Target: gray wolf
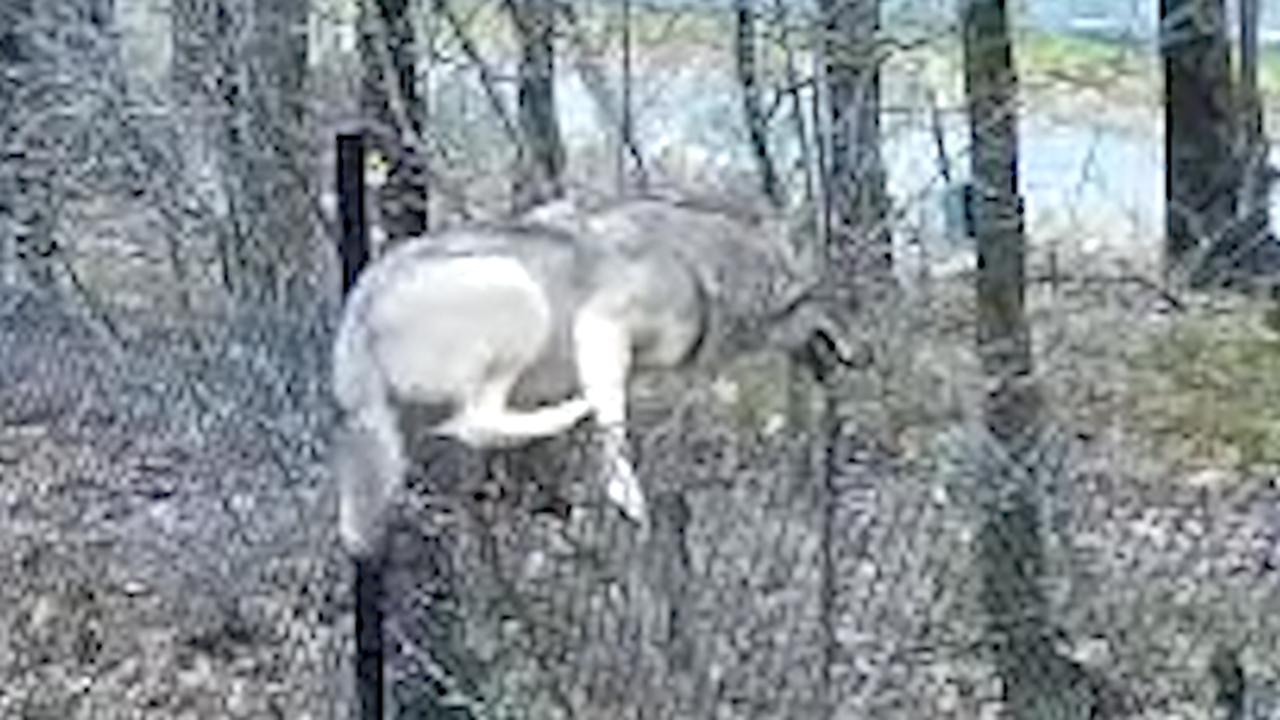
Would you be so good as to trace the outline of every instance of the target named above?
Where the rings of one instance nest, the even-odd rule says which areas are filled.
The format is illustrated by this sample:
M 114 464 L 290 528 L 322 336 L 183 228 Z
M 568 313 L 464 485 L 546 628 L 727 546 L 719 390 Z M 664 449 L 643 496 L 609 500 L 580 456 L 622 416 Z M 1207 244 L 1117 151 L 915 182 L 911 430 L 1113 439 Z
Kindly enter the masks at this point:
M 773 342 L 797 342 L 809 331 L 790 327 L 811 317 L 797 311 L 812 286 L 813 265 L 787 243 L 780 223 L 754 216 L 663 199 L 635 198 L 584 206 L 571 200 L 544 206 L 515 221 L 448 230 L 400 244 L 369 266 L 352 289 L 340 317 L 332 355 L 332 391 L 341 415 L 333 461 L 340 488 L 340 535 L 347 550 L 357 556 L 371 554 L 383 539 L 385 517 L 408 469 L 398 420 L 406 405 L 439 408 L 428 431 L 478 448 L 512 447 L 565 432 L 591 416 L 599 431 L 607 499 L 643 528 L 648 521 L 645 494 L 630 462 L 626 424 L 628 383 L 634 374 L 702 365 Z

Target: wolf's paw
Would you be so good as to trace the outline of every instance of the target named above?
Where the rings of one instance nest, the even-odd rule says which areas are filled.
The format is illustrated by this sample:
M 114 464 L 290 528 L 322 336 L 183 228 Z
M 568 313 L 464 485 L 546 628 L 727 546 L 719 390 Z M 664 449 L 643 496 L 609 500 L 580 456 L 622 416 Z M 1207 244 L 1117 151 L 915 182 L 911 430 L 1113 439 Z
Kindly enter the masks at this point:
M 626 517 L 644 529 L 648 524 L 648 514 L 646 501 L 638 479 L 629 461 L 623 458 L 613 458 L 606 485 L 607 498 L 618 507 Z

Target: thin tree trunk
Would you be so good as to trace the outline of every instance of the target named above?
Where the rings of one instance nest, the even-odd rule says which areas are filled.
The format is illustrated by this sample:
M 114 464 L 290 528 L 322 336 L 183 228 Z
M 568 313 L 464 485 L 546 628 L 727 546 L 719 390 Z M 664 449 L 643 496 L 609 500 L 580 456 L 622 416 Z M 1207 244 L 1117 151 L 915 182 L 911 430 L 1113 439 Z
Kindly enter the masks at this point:
M 267 232 L 260 242 L 276 246 L 266 255 L 274 260 L 278 277 L 275 293 L 278 299 L 295 306 L 314 302 L 313 289 L 318 277 L 312 277 L 320 248 L 314 247 L 308 188 L 299 185 L 315 175 L 313 168 L 308 168 L 307 127 L 308 0 L 255 0 L 254 59 L 262 63 L 253 89 L 261 102 L 261 120 L 254 124 L 259 134 L 258 149 L 265 173 L 253 176 L 260 181 L 270 176 L 269 193 L 262 220 Z
M 228 220 L 219 231 L 219 250 L 224 286 L 231 295 L 237 296 L 244 292 L 248 281 L 241 273 L 244 257 L 252 244 L 252 231 L 243 208 L 247 203 L 242 197 L 241 182 L 248 175 L 244 163 L 251 152 L 246 134 L 243 107 L 247 93 L 243 69 L 243 51 L 239 19 L 244 15 L 232 0 L 212 0 L 208 10 L 212 17 L 212 29 L 208 31 L 213 43 L 210 50 L 212 67 L 208 71 L 212 85 L 216 122 L 215 138 L 211 141 L 212 155 L 220 166 L 216 173 L 221 183 L 227 209 Z
M 754 0 L 735 0 L 736 22 L 735 49 L 736 69 L 742 97 L 744 117 L 763 195 L 775 207 L 782 206 L 782 194 L 774 162 L 768 144 L 768 123 L 761 105 L 757 59 L 755 5 Z
M 1222 245 L 1234 245 L 1237 197 L 1241 175 L 1232 148 L 1236 126 L 1232 99 L 1229 53 L 1223 0 L 1160 0 L 1160 30 L 1165 78 L 1166 171 L 1166 266 L 1171 271 L 1200 260 L 1192 255 Z M 1195 284 L 1207 284 L 1212 273 L 1201 273 Z
M 557 118 L 554 88 L 555 68 L 554 34 L 555 0 L 506 0 L 516 29 L 521 49 L 518 77 L 519 123 L 522 137 L 513 195 L 514 211 L 518 213 L 563 195 L 563 173 L 565 165 L 565 153 Z
M 592 47 L 572 2 L 560 2 L 557 9 L 565 24 L 566 34 L 573 45 L 572 57 L 577 72 L 606 124 L 617 133 L 615 163 L 615 183 L 620 194 L 632 183 L 642 189 L 648 186 L 646 164 L 634 131 L 633 79 L 632 63 L 633 53 L 631 11 L 631 0 L 622 0 L 621 27 L 622 44 L 620 78 L 620 102 L 614 101 L 605 72 L 603 48 Z
M 12 136 L 17 118 L 19 85 L 24 73 L 24 65 L 31 60 L 30 31 L 28 25 L 32 20 L 32 0 L 10 0 L 0 5 L 0 130 L 4 133 L 1 137 L 8 141 Z
M 811 120 L 814 130 L 818 187 L 820 197 L 815 205 L 815 218 L 821 247 L 828 249 L 828 255 L 834 244 L 834 237 L 832 231 L 832 178 L 830 158 L 832 137 L 831 113 L 827 111 L 829 104 L 829 85 L 826 71 L 827 67 L 825 42 L 817 42 L 812 57 L 812 72 L 816 82 L 811 97 Z
M 426 118 L 426 100 L 416 84 L 417 44 L 411 16 L 412 0 L 364 0 L 361 4 L 361 34 L 364 77 L 361 99 L 364 117 L 369 124 L 371 143 L 389 162 L 387 182 L 376 194 L 382 228 L 391 242 L 424 234 L 428 226 L 428 191 L 425 162 L 416 143 L 407 140 L 420 137 Z
M 228 88 L 235 67 L 241 60 L 235 50 L 235 34 L 238 30 L 235 0 L 173 0 L 170 28 L 172 52 L 169 69 L 169 87 L 176 110 L 184 115 L 185 135 L 192 144 L 183 155 L 187 163 L 197 163 L 197 171 L 203 164 L 214 162 L 220 142 L 219 118 L 225 119 Z
M 974 210 L 979 259 L 977 290 L 979 315 L 977 340 L 985 373 L 997 383 L 987 398 L 986 415 L 993 437 L 1011 449 L 1020 449 L 1033 435 L 1039 401 L 1031 380 L 1030 332 L 1025 313 L 1025 238 L 1018 184 L 1018 142 L 1015 106 L 1016 84 L 1003 0 L 974 0 L 965 12 L 965 79 L 969 102 L 972 174 L 975 186 Z M 1024 593 L 1035 601 L 1002 615 L 1041 615 L 1038 596 L 1029 586 Z M 1032 534 L 1009 552 L 1038 556 L 1039 539 Z
M 863 300 L 873 287 L 887 287 L 892 281 L 892 244 L 887 222 L 888 200 L 885 169 L 882 161 L 879 113 L 880 78 L 877 42 L 880 25 L 880 0 L 819 0 L 824 22 L 823 47 L 830 119 L 830 161 L 828 187 L 830 191 L 831 251 L 837 272 L 852 279 L 856 299 Z
M 787 0 L 775 0 L 775 9 L 779 23 L 783 29 L 780 41 L 784 55 L 785 79 L 791 104 L 792 121 L 798 150 L 798 164 L 803 179 L 804 201 L 806 207 L 812 207 L 816 201 L 814 176 L 815 172 L 815 159 L 806 122 L 803 98 L 803 90 L 796 64 L 796 52 L 790 37 L 790 29 L 787 8 Z
M 1269 147 L 1265 135 L 1263 107 L 1258 85 L 1259 30 L 1261 21 L 1260 0 L 1241 0 L 1239 21 L 1240 25 L 1239 130 L 1239 151 L 1243 160 L 1239 215 L 1242 223 L 1241 236 L 1245 245 L 1242 259 L 1251 274 L 1266 274 L 1280 272 L 1280 258 L 1276 249 L 1276 239 L 1269 224 L 1269 201 L 1271 182 L 1268 164 Z
M 52 228 L 56 219 L 52 142 L 40 123 L 30 123 L 29 108 L 41 102 L 42 83 L 48 82 L 42 67 L 51 60 L 41 41 L 51 42 L 49 7 L 34 0 L 10 0 L 0 3 L 0 103 L 0 148 L 3 152 L 0 174 L 0 229 L 5 235 L 0 251 L 11 253 L 14 261 L 11 276 L 20 266 L 25 277 L 44 292 L 56 291 L 55 257 L 60 251 Z
M 307 55 L 307 5 L 305 0 L 254 0 L 250 2 L 220 1 L 200 9 L 198 22 L 211 24 L 216 51 L 206 58 L 207 45 L 199 50 L 199 63 L 191 68 L 174 68 L 179 73 L 210 73 L 216 82 L 220 121 L 219 154 L 224 161 L 221 173 L 228 205 L 230 230 L 223 242 L 224 276 L 239 299 L 249 303 L 282 303 L 296 305 L 314 301 L 305 283 L 315 259 L 306 189 L 298 187 L 298 178 L 311 175 L 296 170 L 307 155 L 302 139 Z
M 622 43 L 621 114 L 617 152 L 617 189 L 620 195 L 625 193 L 627 185 L 627 154 L 633 133 L 632 82 L 633 78 L 632 63 L 632 0 L 622 0 Z
M 16 136 L 21 121 L 19 112 L 24 80 L 30 75 L 27 65 L 32 59 L 28 33 L 23 29 L 32 19 L 32 0 L 10 0 L 0 5 L 0 282 L 12 282 L 16 280 L 20 238 L 29 221 L 25 215 L 34 205 L 23 201 L 24 195 L 20 177 L 20 168 L 26 163 L 23 145 Z
M 172 51 L 168 71 L 169 90 L 175 113 L 181 116 L 181 146 L 175 149 L 181 172 L 199 187 L 207 187 L 211 194 L 224 196 L 220 202 L 233 206 L 237 204 L 233 194 L 234 183 L 229 180 L 228 153 L 235 136 L 231 123 L 233 111 L 232 99 L 226 96 L 232 86 L 231 73 L 235 60 L 230 57 L 230 24 L 225 0 L 174 0 L 170 11 L 170 35 Z M 237 285 L 234 219 L 229 223 L 220 223 L 217 232 L 217 248 L 223 289 L 230 295 L 236 292 Z M 175 277 L 185 274 L 180 253 L 180 237 L 170 242 Z M 199 202 L 193 198 L 184 198 L 184 202 Z M 200 182 L 200 178 L 210 182 L 209 187 Z
M 975 224 L 978 246 L 978 349 L 991 388 L 985 400 L 984 412 L 988 431 L 1000 450 L 982 457 L 987 482 L 982 499 L 984 518 L 978 536 L 978 559 L 987 641 L 1004 688 L 1006 717 L 1027 720 L 1092 717 L 1098 697 L 1080 668 L 1057 654 L 1050 640 L 1047 601 L 1040 586 L 1045 568 L 1045 547 L 1039 523 L 1039 493 L 1035 477 L 1042 470 L 1039 454 L 1040 399 L 1033 382 L 1030 331 L 1025 312 L 1025 234 L 1018 185 L 1018 140 L 1016 120 L 1016 83 L 1004 0 L 971 0 L 963 12 L 966 89 L 968 93 Z
M 1251 149 L 1263 133 L 1263 116 L 1258 87 L 1258 69 L 1259 33 L 1261 18 L 1260 0 L 1241 0 L 1239 19 L 1240 43 L 1240 100 L 1243 118 L 1242 122 L 1243 134 Z
M 225 284 L 240 301 L 251 304 L 284 304 L 294 308 L 314 303 L 314 286 L 321 249 L 315 246 L 308 191 L 298 183 L 313 174 L 306 169 L 305 106 L 308 33 L 306 0 L 216 0 L 212 4 L 188 7 L 196 13 L 184 23 L 199 23 L 189 57 L 173 68 L 175 93 L 213 93 L 217 115 L 216 155 L 221 161 L 220 175 L 228 211 L 227 231 L 220 240 Z

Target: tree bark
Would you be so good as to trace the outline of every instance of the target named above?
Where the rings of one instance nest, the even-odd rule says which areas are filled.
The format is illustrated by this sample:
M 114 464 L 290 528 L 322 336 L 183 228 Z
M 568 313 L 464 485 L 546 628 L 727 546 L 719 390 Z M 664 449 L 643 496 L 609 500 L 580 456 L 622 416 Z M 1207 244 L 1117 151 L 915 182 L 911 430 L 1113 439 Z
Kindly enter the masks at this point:
M 361 3 L 362 55 L 365 66 L 362 93 L 363 113 L 371 129 L 370 142 L 389 162 L 389 172 L 386 184 L 376 195 L 383 229 L 390 242 L 424 234 L 428 226 L 428 190 L 425 161 L 416 142 L 406 142 L 406 138 L 420 138 L 426 119 L 426 96 L 416 85 L 417 44 L 411 18 L 412 0 L 365 0 Z
M 829 110 L 830 154 L 826 180 L 830 228 L 829 244 L 835 270 L 848 278 L 858 300 L 874 287 L 892 284 L 892 244 L 887 221 L 889 206 L 884 165 L 882 160 L 879 112 L 880 78 L 877 38 L 880 27 L 880 0 L 820 0 L 819 6 L 824 20 L 823 50 Z
M 603 120 L 615 135 L 615 183 L 618 194 L 624 194 L 631 185 L 641 190 L 648 187 L 647 171 L 644 158 L 634 133 L 633 83 L 632 0 L 620 0 L 619 18 L 621 45 L 619 74 L 620 98 L 615 98 L 610 86 L 605 68 L 608 46 L 592 43 L 574 4 L 569 2 L 558 2 L 558 10 L 565 26 L 564 33 L 573 45 L 570 55 L 574 63 L 575 69 Z
M 791 107 L 791 121 L 798 153 L 798 164 L 802 178 L 804 206 L 812 209 L 816 206 L 815 181 L 815 156 L 811 146 L 811 140 L 806 121 L 806 114 L 796 58 L 797 53 L 789 29 L 788 0 L 774 0 L 776 16 L 783 29 L 780 42 L 784 56 L 784 76 Z
M 16 276 L 21 230 L 26 224 L 23 213 L 29 209 L 23 201 L 18 170 L 24 161 L 23 147 L 16 137 L 19 124 L 19 102 L 31 52 L 28 36 L 22 29 L 32 18 L 32 0 L 11 0 L 0 5 L 0 281 L 13 282 Z
M 169 70 L 169 86 L 175 108 L 183 117 L 184 133 L 189 143 L 182 154 L 185 162 L 198 168 L 213 161 L 219 141 L 221 120 L 225 120 L 228 85 L 234 80 L 230 77 L 234 66 L 231 17 L 234 10 L 231 0 L 173 0 L 170 28 L 172 52 Z
M 521 138 L 513 197 L 514 211 L 518 213 L 563 195 L 563 173 L 565 165 L 565 152 L 557 118 L 554 88 L 555 66 L 554 36 L 555 0 L 506 0 L 516 30 L 521 50 L 518 74 L 518 114 Z
M 1047 602 L 1040 585 L 1046 568 L 1036 475 L 1044 470 L 1040 450 L 1040 398 L 1033 382 L 1030 331 L 1025 312 L 1025 233 L 1018 181 L 1017 89 L 1004 0 L 970 0 L 963 13 L 966 90 L 968 94 L 975 225 L 978 247 L 978 349 L 990 388 L 983 407 L 987 429 L 1001 450 L 981 458 L 987 483 L 981 501 L 984 517 L 978 536 L 978 566 L 981 582 L 980 596 L 986 615 L 987 644 L 1004 685 L 1005 717 L 1029 720 L 1050 717 L 1092 718 L 1100 698 L 1084 670 L 1057 653 L 1051 641 Z
M 1233 240 L 1241 172 L 1233 152 L 1236 106 L 1232 103 L 1229 49 L 1223 0 L 1160 0 L 1160 31 L 1165 80 L 1166 168 L 1166 270 L 1174 271 L 1199 260 L 1192 255 Z M 1203 277 L 1195 284 L 1203 284 L 1209 278 Z
M 269 253 L 279 275 L 277 296 L 292 306 L 313 302 L 315 259 L 321 249 L 313 241 L 315 234 L 307 200 L 309 190 L 307 186 L 317 169 L 311 167 L 307 150 L 307 122 L 308 0 L 255 0 L 255 58 L 262 64 L 255 93 L 261 100 L 261 120 L 254 124 L 259 133 L 258 150 L 264 171 L 255 178 L 272 178 L 272 183 L 262 185 L 268 193 L 263 221 L 266 231 L 261 243 L 272 245 L 275 252 Z
M 1240 37 L 1240 66 L 1239 89 L 1240 117 L 1240 141 L 1248 162 L 1246 173 L 1247 186 L 1252 192 L 1242 193 L 1242 204 L 1246 206 L 1248 214 L 1255 215 L 1261 210 L 1262 229 L 1266 229 L 1266 209 L 1267 185 L 1265 181 L 1266 169 L 1266 149 L 1264 141 L 1264 118 L 1258 83 L 1259 26 L 1261 21 L 1259 0 L 1241 0 L 1239 21 Z
M 222 162 L 221 176 L 228 205 L 228 230 L 222 244 L 224 281 L 235 297 L 245 303 L 299 306 L 314 303 L 315 272 L 322 248 L 315 242 L 306 184 L 313 175 L 305 142 L 308 3 L 304 0 L 219 0 L 208 8 L 217 50 L 211 59 L 220 119 L 217 154 Z M 207 74 L 211 68 L 203 63 L 189 71 Z
M 632 0 L 622 0 L 622 13 L 621 24 L 622 42 L 621 93 L 618 148 L 617 153 L 617 175 L 618 193 L 624 194 L 630 182 L 631 171 L 628 170 L 628 157 L 634 165 L 634 172 L 639 185 L 642 190 L 648 185 L 643 158 L 635 138 L 633 96 L 633 30 L 632 25 L 633 5 Z
M 47 57 L 36 38 L 47 34 L 50 20 L 35 0 L 11 0 L 0 3 L 0 234 L 0 263 L 5 264 L 4 274 L 16 279 L 20 267 L 27 279 L 43 291 L 55 291 L 54 257 L 59 249 L 52 229 L 56 213 L 49 209 L 54 203 L 51 138 L 41 130 L 42 124 L 30 117 L 33 112 L 41 112 L 41 83 L 46 79 L 40 67 Z
M 735 47 L 736 70 L 742 96 L 744 117 L 763 195 L 774 207 L 782 206 L 782 194 L 774 162 L 768 144 L 768 122 L 761 105 L 757 60 L 755 6 L 754 0 L 735 0 L 736 24 Z
M 1280 271 L 1280 250 L 1269 223 L 1269 203 L 1271 180 L 1268 162 L 1269 147 L 1265 134 L 1264 112 L 1258 82 L 1259 31 L 1261 22 L 1260 0 L 1241 0 L 1239 24 L 1241 45 L 1240 50 L 1238 137 L 1237 143 L 1242 161 L 1239 217 L 1242 225 L 1240 236 L 1245 244 L 1240 260 L 1251 274 L 1270 274 L 1273 287 L 1277 284 L 1274 274 Z

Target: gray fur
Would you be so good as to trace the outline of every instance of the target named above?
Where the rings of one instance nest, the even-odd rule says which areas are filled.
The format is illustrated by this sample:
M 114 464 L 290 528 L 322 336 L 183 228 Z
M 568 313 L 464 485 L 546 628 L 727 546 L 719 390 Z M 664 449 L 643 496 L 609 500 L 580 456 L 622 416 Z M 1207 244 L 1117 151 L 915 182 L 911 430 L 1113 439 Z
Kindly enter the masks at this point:
M 586 209 L 567 202 L 540 208 L 516 224 L 471 227 L 437 234 L 397 246 L 365 271 L 346 302 L 333 350 L 333 392 L 342 415 L 333 464 L 340 483 L 343 542 L 352 554 L 370 553 L 381 540 L 386 511 L 403 481 L 406 463 L 396 407 L 427 404 L 453 412 L 428 430 L 479 447 L 511 446 L 566 431 L 589 414 L 602 426 L 608 496 L 642 526 L 647 518 L 643 493 L 630 465 L 625 425 L 627 380 L 635 373 L 677 368 L 696 360 L 705 364 L 761 341 L 760 322 L 789 297 L 802 274 L 766 225 L 757 219 L 657 200 L 628 200 Z

